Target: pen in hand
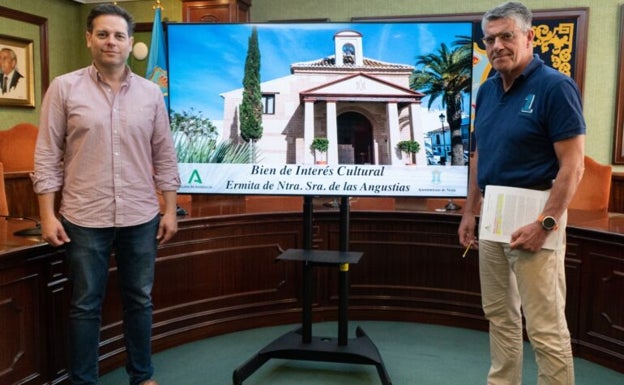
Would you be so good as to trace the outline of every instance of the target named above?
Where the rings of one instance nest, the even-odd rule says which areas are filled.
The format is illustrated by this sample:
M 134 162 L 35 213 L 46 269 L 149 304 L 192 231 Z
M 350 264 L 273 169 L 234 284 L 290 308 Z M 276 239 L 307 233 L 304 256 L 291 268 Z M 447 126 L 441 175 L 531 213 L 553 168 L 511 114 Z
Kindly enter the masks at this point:
M 462 255 L 462 258 L 465 258 L 473 243 L 473 241 L 470 241 L 467 246 L 465 250 Z

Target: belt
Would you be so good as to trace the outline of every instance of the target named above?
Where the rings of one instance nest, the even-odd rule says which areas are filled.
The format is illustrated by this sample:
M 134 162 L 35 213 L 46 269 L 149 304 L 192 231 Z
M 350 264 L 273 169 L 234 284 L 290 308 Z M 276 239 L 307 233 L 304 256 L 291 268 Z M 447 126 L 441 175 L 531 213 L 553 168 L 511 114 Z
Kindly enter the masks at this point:
M 542 191 L 551 189 L 553 185 L 553 181 L 552 180 L 548 180 L 535 185 L 525 187 L 521 187 L 523 188 Z
M 552 180 L 548 180 L 548 181 L 541 182 L 541 183 L 529 186 L 516 186 L 514 187 L 529 189 L 534 190 L 538 190 L 543 191 L 551 189 L 553 185 L 553 181 Z M 485 189 L 481 189 L 481 193 L 483 194 L 485 193 Z

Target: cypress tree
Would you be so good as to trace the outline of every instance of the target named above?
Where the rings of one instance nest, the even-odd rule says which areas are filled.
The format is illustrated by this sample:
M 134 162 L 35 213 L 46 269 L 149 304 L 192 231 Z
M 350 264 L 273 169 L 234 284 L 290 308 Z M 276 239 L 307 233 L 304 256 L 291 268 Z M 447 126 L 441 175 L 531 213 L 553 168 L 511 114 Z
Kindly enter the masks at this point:
M 240 117 L 241 137 L 246 141 L 250 141 L 254 142 L 261 138 L 263 133 L 262 122 L 262 114 L 263 110 L 260 83 L 260 53 L 258 43 L 257 29 L 254 27 L 248 42 L 248 50 L 245 65 L 243 83 L 243 96 L 240 108 Z

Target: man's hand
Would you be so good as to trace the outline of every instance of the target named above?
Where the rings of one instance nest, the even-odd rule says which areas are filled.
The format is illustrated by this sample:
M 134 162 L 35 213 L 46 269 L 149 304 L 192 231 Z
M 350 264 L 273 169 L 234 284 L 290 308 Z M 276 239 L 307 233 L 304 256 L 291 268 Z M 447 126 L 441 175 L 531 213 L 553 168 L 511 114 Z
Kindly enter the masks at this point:
M 478 241 L 475 235 L 476 220 L 474 215 L 464 214 L 460 223 L 458 230 L 459 241 L 462 246 L 467 247 L 478 247 Z
M 159 244 L 163 244 L 172 238 L 177 232 L 178 227 L 177 222 L 177 218 L 175 212 L 173 213 L 166 213 L 161 217 L 157 234 L 156 238 L 159 242 Z
M 42 239 L 46 242 L 52 246 L 57 247 L 69 242 L 70 242 L 70 239 L 66 233 L 60 221 L 55 217 L 49 217 L 51 218 L 41 219 L 41 225 Z
M 551 233 L 544 229 L 540 223 L 537 221 L 521 227 L 511 234 L 511 238 L 510 245 L 511 249 L 519 249 L 531 252 L 536 252 L 540 250 L 544 244 L 547 237 Z

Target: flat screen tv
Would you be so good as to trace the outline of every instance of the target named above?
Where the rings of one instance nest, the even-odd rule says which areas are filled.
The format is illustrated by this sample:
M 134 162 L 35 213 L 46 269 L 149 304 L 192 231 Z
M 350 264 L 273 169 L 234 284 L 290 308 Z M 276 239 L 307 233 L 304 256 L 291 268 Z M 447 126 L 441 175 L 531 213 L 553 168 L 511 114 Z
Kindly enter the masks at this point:
M 472 24 L 468 22 L 387 22 L 327 23 L 190 24 L 167 24 L 170 115 L 182 182 L 180 193 L 356 196 L 465 197 L 467 192 L 472 62 Z M 454 82 L 440 89 L 442 76 L 455 78 Z

